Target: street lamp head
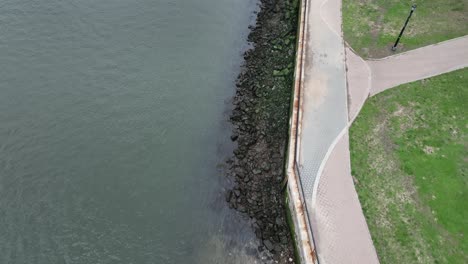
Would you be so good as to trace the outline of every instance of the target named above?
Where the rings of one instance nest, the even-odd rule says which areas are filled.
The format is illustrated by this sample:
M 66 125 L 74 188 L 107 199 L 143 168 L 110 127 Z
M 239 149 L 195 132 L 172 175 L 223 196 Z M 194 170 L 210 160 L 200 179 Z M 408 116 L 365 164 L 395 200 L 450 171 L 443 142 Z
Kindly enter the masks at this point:
M 416 9 L 417 5 L 415 4 L 413 4 L 411 10 L 414 11 Z

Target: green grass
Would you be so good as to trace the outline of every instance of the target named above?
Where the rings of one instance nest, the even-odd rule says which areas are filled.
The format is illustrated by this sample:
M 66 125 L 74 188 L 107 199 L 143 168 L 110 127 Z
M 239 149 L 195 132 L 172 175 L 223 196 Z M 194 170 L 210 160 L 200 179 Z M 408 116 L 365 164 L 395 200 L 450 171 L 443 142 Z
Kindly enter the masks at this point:
M 412 4 L 416 3 L 417 7 L 407 27 L 399 45 L 397 52 L 408 50 L 461 36 L 468 34 L 468 0 L 417 0 L 413 1 L 393 0 L 343 0 L 343 29 L 345 39 L 356 52 L 362 56 L 376 58 L 387 56 L 393 54 L 390 49 L 397 37 L 409 13 Z
M 468 263 L 468 162 L 468 124 L 467 120 L 468 100 L 468 68 L 436 77 L 400 86 L 386 91 L 368 100 L 350 130 L 352 173 L 356 180 L 356 187 L 381 263 Z

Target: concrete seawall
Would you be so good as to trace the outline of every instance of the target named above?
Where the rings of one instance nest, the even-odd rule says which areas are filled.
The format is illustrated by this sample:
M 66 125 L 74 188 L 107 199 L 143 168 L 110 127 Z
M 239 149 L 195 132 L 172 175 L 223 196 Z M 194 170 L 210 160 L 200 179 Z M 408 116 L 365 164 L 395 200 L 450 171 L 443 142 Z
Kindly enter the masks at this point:
M 303 192 L 295 165 L 297 157 L 298 136 L 300 133 L 301 107 L 301 92 L 304 72 L 305 52 L 306 19 L 307 5 L 308 0 L 300 0 L 297 41 L 296 58 L 293 93 L 292 94 L 289 135 L 286 166 L 287 184 L 287 194 L 286 198 L 291 217 L 292 230 L 299 263 L 318 263 L 312 234 L 310 228 L 309 216 L 307 212 L 307 208 L 304 202 Z

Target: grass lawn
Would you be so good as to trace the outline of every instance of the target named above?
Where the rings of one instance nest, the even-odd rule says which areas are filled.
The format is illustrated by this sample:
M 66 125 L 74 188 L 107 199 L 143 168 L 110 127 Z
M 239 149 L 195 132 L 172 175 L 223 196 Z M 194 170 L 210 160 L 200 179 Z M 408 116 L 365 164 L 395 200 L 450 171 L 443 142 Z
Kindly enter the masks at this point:
M 415 3 L 417 7 L 407 27 L 398 47 L 397 53 L 403 51 L 435 43 L 468 34 L 468 0 L 416 0 L 412 1 L 404 0 L 343 0 L 343 29 L 345 39 L 356 52 L 364 57 L 376 58 L 383 57 L 393 54 L 390 49 L 397 37 L 410 11 L 411 5 Z
M 408 263 L 468 263 L 468 104 L 468 68 L 436 77 L 404 85 L 388 90 L 369 99 L 350 130 L 352 172 L 363 209 L 381 264 Z

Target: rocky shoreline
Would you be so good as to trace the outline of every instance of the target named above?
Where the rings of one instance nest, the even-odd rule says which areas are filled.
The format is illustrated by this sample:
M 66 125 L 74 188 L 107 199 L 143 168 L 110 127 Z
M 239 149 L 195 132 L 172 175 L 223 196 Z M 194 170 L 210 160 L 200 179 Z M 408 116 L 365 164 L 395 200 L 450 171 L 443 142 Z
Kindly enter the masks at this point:
M 259 251 L 270 251 L 274 263 L 292 263 L 294 259 L 293 243 L 286 217 L 285 197 L 281 184 L 284 178 L 285 153 L 287 144 L 289 115 L 290 111 L 291 94 L 293 87 L 295 51 L 299 0 L 261 0 L 261 9 L 258 14 L 256 25 L 252 28 L 247 40 L 253 44 L 253 48 L 245 52 L 244 56 L 245 62 L 236 84 L 237 88 L 233 102 L 234 106 L 230 119 L 234 129 L 231 139 L 238 142 L 233 157 L 228 160 L 229 169 L 228 175 L 234 184 L 233 188 L 226 193 L 226 199 L 230 207 L 250 217 L 258 239 L 262 241 Z

